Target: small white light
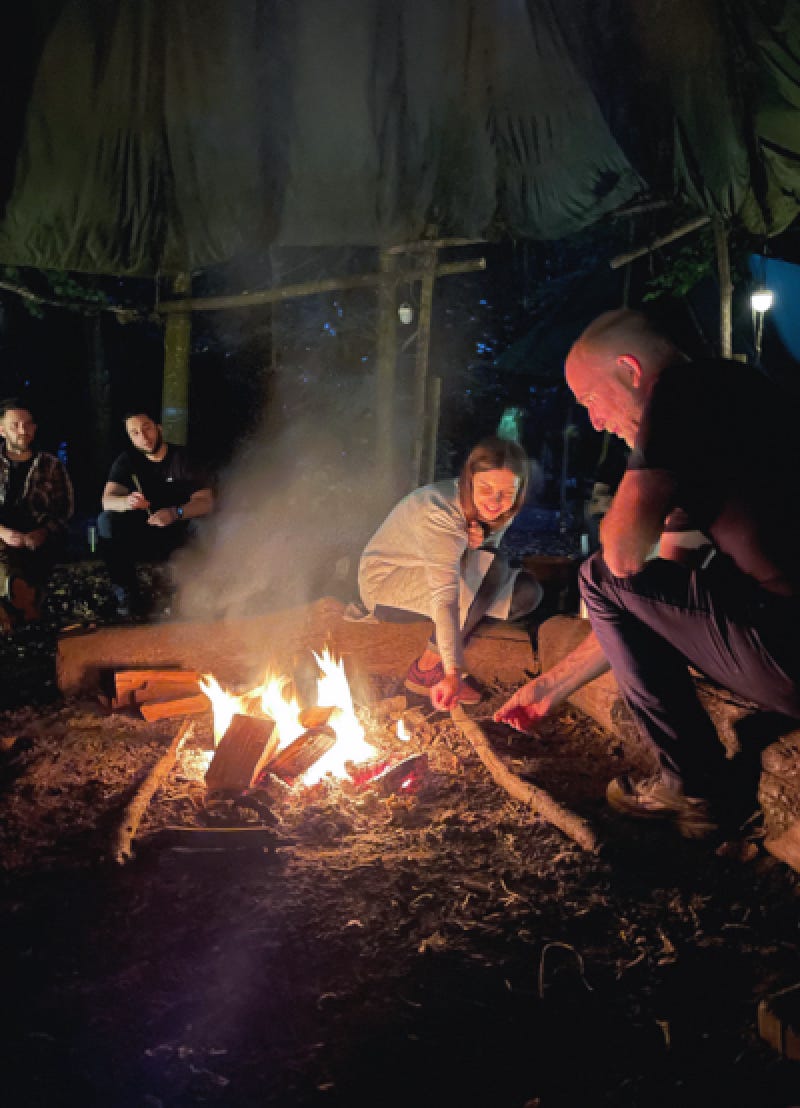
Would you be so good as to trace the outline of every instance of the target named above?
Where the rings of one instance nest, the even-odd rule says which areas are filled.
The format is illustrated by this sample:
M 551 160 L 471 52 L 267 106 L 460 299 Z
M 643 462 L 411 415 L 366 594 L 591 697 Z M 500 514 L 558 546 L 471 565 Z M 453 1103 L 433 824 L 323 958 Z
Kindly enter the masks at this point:
M 767 311 L 772 307 L 774 299 L 774 294 L 770 289 L 760 288 L 751 293 L 751 306 L 753 311 L 757 313 L 763 313 Z
M 408 303 L 404 301 L 398 308 L 397 312 L 400 323 L 404 325 L 409 325 L 413 320 L 414 314 L 412 306 Z

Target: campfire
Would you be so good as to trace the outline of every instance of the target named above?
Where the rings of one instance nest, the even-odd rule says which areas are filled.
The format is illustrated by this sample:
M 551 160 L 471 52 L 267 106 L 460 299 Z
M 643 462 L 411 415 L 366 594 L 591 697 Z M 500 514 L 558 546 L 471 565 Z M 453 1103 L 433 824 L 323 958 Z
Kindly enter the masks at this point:
M 114 852 L 120 862 L 130 858 L 132 841 L 150 797 L 177 760 L 184 778 L 204 785 L 209 804 L 214 796 L 242 796 L 268 790 L 273 797 L 338 783 L 356 789 L 370 787 L 385 795 L 406 791 L 426 773 L 427 755 L 386 755 L 386 734 L 382 727 L 381 750 L 366 738 L 365 726 L 355 708 L 343 661 L 324 648 L 320 653 L 312 652 L 320 674 L 316 682 L 316 703 L 301 706 L 292 677 L 268 673 L 261 684 L 242 692 L 224 688 L 212 674 L 202 675 L 190 670 L 121 670 L 114 673 L 115 696 L 105 699 L 110 710 L 135 709 L 149 722 L 181 717 L 184 721 L 167 752 L 142 783 L 123 818 Z M 402 718 L 406 703 L 402 696 L 364 713 L 373 725 L 379 717 L 396 716 L 396 728 L 388 745 L 411 738 Z M 213 722 L 213 749 L 199 751 L 188 742 L 196 734 L 191 719 L 210 710 Z
M 302 708 L 291 691 L 292 681 L 288 676 L 267 676 L 262 684 L 242 694 L 236 694 L 224 689 L 211 674 L 200 679 L 199 686 L 211 702 L 213 712 L 215 751 L 210 760 L 206 780 L 210 787 L 228 787 L 229 767 L 238 766 L 247 749 L 258 758 L 252 768 L 250 785 L 262 772 L 271 772 L 288 783 L 299 780 L 308 787 L 329 776 L 341 779 L 351 777 L 351 767 L 377 759 L 377 750 L 366 740 L 364 729 L 356 714 L 348 681 L 342 660 L 335 660 L 326 647 L 320 654 L 312 653 L 322 675 L 317 680 L 316 704 Z M 234 786 L 244 781 L 232 781 Z

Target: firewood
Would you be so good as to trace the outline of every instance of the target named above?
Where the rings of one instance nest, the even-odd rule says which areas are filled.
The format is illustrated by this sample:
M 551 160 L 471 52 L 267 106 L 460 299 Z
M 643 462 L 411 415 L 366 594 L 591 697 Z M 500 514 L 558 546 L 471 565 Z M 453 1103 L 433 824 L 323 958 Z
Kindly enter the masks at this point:
M 114 673 L 114 694 L 109 705 L 112 711 L 129 708 L 147 700 L 163 700 L 180 698 L 198 693 L 199 674 L 195 671 L 182 669 L 149 669 L 139 669 L 119 670 Z M 150 695 L 146 694 L 147 689 L 152 690 Z
M 300 710 L 298 717 L 298 721 L 306 730 L 322 727 L 328 724 L 333 714 L 341 711 L 337 707 L 315 706 L 311 706 Z
M 327 727 L 319 727 L 308 730 L 279 752 L 267 765 L 270 773 L 290 784 L 300 777 L 335 745 L 336 739 L 335 733 Z
M 236 714 L 217 748 L 205 776 L 207 788 L 214 790 L 232 790 L 241 791 L 250 787 L 277 750 L 279 737 L 272 719 L 240 715 Z
M 143 704 L 169 700 L 189 698 L 197 695 L 200 690 L 197 683 L 184 683 L 180 684 L 157 680 L 146 683 L 143 687 L 133 690 L 129 695 L 133 706 L 139 707 Z
M 158 682 L 162 684 L 171 684 L 197 686 L 200 675 L 197 671 L 176 668 L 174 669 L 165 668 L 161 669 L 139 669 L 117 670 L 114 675 L 114 685 L 117 698 L 154 682 Z
M 461 706 L 457 704 L 451 711 L 451 717 L 471 744 L 495 781 L 507 790 L 512 797 L 531 806 L 539 815 L 571 838 L 587 851 L 596 851 L 598 847 L 597 836 L 587 821 L 557 802 L 546 790 L 522 780 L 508 769 L 494 752 L 480 725 L 468 717 Z
M 201 714 L 210 708 L 210 701 L 203 693 L 197 693 L 193 696 L 150 703 L 146 703 L 139 706 L 142 717 L 149 722 L 181 716 L 196 715 Z
M 192 721 L 184 720 L 166 752 L 143 778 L 123 812 L 122 817 L 112 836 L 111 850 L 112 856 L 118 864 L 125 864 L 132 856 L 132 843 L 150 800 L 173 766 L 183 744 L 191 735 L 194 725 Z
M 370 783 L 377 791 L 386 796 L 396 792 L 401 792 L 404 784 L 410 780 L 418 779 L 428 771 L 428 757 L 426 753 L 412 755 L 389 767 L 375 777 Z

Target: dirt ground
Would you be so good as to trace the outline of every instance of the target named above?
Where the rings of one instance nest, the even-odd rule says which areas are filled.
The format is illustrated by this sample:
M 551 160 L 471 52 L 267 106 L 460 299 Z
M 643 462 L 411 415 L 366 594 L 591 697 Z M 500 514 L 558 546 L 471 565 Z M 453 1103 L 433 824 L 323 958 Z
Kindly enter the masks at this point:
M 357 708 L 370 740 L 385 759 L 426 753 L 429 770 L 408 789 L 385 797 L 375 787 L 331 782 L 282 794 L 264 788 L 239 799 L 208 798 L 202 784 L 203 752 L 211 747 L 210 721 L 202 716 L 176 768 L 150 804 L 127 865 L 114 862 L 110 843 L 126 801 L 176 733 L 176 720 L 150 725 L 128 713 L 106 714 L 92 698 L 10 707 L 0 713 L 0 811 L 0 923 L 7 1018 L 0 1059 L 4 1104 L 14 1108 L 97 1105 L 106 1108 L 415 1106 L 419 1108 L 569 1108 L 573 1106 L 785 1108 L 800 1103 L 800 1066 L 776 1055 L 757 1035 L 758 1000 L 800 980 L 797 874 L 754 847 L 748 861 L 614 818 L 602 804 L 605 781 L 623 769 L 643 766 L 639 752 L 612 740 L 570 708 L 544 724 L 534 741 L 487 723 L 485 728 L 505 764 L 593 822 L 604 845 L 590 855 L 496 785 L 450 716 L 425 714 L 407 743 L 398 740 L 387 700 L 403 693 L 399 673 L 374 677 Z M 172 828 L 261 828 L 269 843 L 200 847 Z M 489 680 L 486 701 L 469 712 L 483 720 L 514 686 Z
M 102 715 L 91 703 L 5 713 L 3 733 L 19 736 L 3 767 L 2 936 L 10 1026 L 3 1039 L 5 1104 L 32 1105 L 481 1105 L 789 1105 L 799 1096 L 797 1065 L 780 1060 L 756 1036 L 756 1001 L 798 977 L 797 878 L 782 865 L 762 856 L 744 865 L 661 833 L 622 830 L 601 810 L 602 783 L 628 760 L 569 710 L 545 727 L 535 744 L 495 731 L 495 746 L 511 766 L 598 823 L 607 846 L 598 858 L 588 855 L 497 788 L 450 719 L 428 719 L 401 751 L 386 723 L 371 721 L 370 732 L 386 754 L 428 753 L 430 771 L 410 793 L 399 796 L 337 785 L 204 808 L 189 753 L 148 810 L 134 860 L 121 868 L 109 859 L 110 835 L 132 784 L 161 754 L 175 726 Z M 162 827 L 231 825 L 271 828 L 275 843 L 267 849 L 195 849 L 159 842 Z M 208 724 L 194 743 L 210 745 Z M 375 689 L 376 702 L 396 688 Z

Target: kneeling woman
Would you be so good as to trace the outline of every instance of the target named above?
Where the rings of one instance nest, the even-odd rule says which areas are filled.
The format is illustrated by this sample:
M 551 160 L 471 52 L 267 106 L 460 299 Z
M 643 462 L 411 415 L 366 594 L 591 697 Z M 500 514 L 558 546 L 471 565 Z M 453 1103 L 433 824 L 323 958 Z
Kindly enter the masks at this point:
M 458 702 L 477 703 L 481 695 L 463 678 L 464 645 L 483 617 L 516 620 L 535 610 L 542 597 L 542 588 L 531 574 L 511 567 L 496 547 L 525 500 L 530 465 L 524 450 L 515 442 L 487 437 L 470 452 L 459 478 L 417 488 L 398 503 L 368 542 L 359 564 L 359 587 L 364 606 L 380 620 L 402 620 L 409 612 L 428 617 L 434 622 L 434 632 L 422 656 L 410 666 L 405 683 L 410 691 L 429 695 L 434 707 L 445 711 Z

